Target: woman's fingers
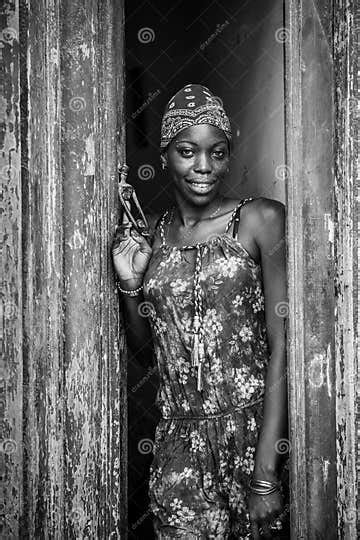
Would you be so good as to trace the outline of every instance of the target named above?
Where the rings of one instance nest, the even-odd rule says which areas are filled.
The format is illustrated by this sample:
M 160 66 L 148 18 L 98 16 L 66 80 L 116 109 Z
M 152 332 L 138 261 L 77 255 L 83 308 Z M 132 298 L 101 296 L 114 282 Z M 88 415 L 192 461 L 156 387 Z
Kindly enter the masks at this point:
M 134 228 L 132 228 L 130 233 L 133 239 L 140 243 L 143 241 L 144 237 Z

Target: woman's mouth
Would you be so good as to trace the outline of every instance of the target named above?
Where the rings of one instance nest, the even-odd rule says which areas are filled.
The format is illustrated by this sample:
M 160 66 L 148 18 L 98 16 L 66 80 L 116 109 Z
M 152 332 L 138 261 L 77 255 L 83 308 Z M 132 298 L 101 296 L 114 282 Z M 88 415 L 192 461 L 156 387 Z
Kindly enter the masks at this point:
M 205 182 L 194 180 L 185 180 L 188 185 L 191 191 L 197 194 L 201 195 L 208 194 L 213 188 L 216 182 L 214 181 L 209 181 Z

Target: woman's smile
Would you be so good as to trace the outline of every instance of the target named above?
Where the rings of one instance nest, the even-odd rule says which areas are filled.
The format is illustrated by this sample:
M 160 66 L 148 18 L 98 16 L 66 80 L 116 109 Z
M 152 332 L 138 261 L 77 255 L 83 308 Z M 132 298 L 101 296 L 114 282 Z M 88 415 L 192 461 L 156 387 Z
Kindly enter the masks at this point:
M 209 193 L 214 189 L 216 182 L 216 180 L 206 180 L 198 178 L 192 179 L 188 179 L 184 178 L 190 190 L 194 193 L 198 195 L 205 195 Z

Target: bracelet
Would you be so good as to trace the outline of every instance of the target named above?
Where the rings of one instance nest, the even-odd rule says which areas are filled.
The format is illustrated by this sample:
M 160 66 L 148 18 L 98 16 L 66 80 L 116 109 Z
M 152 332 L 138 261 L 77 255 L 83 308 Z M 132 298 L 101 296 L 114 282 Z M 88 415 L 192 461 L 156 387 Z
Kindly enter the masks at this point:
M 132 297 L 135 296 L 137 296 L 143 288 L 143 285 L 135 289 L 129 290 L 125 290 L 121 288 L 119 281 L 116 282 L 116 283 L 118 290 L 122 292 L 124 294 L 126 294 Z
M 280 490 L 280 486 L 281 486 L 280 482 L 272 482 L 264 480 L 262 480 L 250 479 L 249 483 L 249 487 L 251 491 L 259 495 L 268 495 L 276 491 Z

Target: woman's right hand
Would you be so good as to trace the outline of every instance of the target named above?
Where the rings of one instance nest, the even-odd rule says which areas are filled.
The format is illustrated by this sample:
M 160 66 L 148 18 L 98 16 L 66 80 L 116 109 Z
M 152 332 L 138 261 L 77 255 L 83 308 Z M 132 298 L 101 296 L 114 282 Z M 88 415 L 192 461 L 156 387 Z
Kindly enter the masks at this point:
M 144 237 L 131 226 L 130 233 L 125 236 L 121 234 L 121 230 L 117 226 L 112 246 L 112 250 L 113 262 L 115 270 L 121 283 L 132 282 L 130 283 L 142 285 L 143 277 L 152 254 L 152 248 Z

